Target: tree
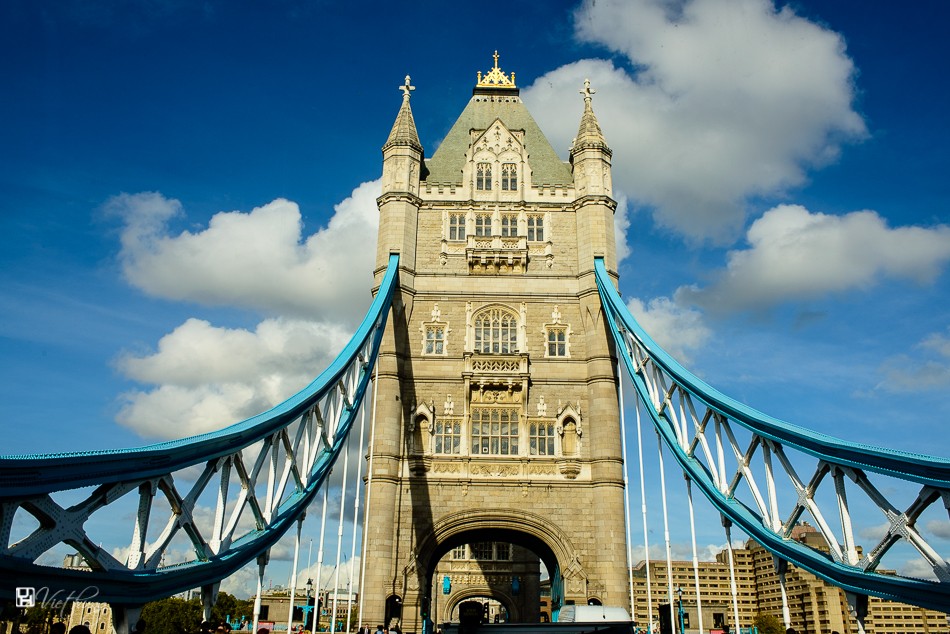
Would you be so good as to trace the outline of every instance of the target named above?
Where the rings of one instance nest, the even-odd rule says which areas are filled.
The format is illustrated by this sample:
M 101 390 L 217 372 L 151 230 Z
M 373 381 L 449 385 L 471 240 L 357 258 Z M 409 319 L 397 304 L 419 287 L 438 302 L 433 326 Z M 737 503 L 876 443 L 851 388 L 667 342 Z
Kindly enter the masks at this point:
M 149 603 L 144 606 L 141 617 L 145 621 L 148 634 L 190 634 L 198 631 L 200 627 L 202 612 L 200 601 L 196 598 L 188 601 L 175 597 L 171 597 Z
M 238 599 L 232 595 L 225 592 L 219 592 L 216 604 L 212 609 L 211 621 L 216 624 L 225 621 L 229 615 L 232 622 L 243 618 L 250 621 L 253 613 L 253 600 L 247 599 Z
M 780 620 L 775 615 L 768 613 L 759 613 L 754 617 L 753 624 L 757 629 L 759 634 L 784 634 L 785 629 Z

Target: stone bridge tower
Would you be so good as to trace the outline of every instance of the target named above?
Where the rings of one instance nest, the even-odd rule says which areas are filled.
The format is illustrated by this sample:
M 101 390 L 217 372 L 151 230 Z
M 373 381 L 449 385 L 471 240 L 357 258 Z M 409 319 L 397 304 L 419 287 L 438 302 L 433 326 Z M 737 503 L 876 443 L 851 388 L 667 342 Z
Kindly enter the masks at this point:
M 442 578 L 432 584 L 435 565 L 450 551 L 470 542 L 507 542 L 540 557 L 552 577 L 552 606 L 592 601 L 629 608 L 616 364 L 595 282 L 594 259 L 600 256 L 617 279 L 609 150 L 592 109 L 589 82 L 585 84 L 580 129 L 566 164 L 560 160 L 523 104 L 513 78 L 500 71 L 495 54 L 495 67 L 479 78 L 469 102 L 432 158 L 425 159 L 410 107 L 410 84 L 406 77 L 402 104 L 384 150 L 376 276 L 379 285 L 390 253 L 399 252 L 399 282 L 380 357 L 372 484 L 368 507 L 366 576 L 362 606 L 369 623 L 400 617 L 403 632 L 421 632 L 420 609 L 430 595 L 442 592 Z M 479 578 L 502 602 L 512 591 L 513 578 L 501 567 Z M 441 607 L 431 614 L 436 622 L 446 618 Z

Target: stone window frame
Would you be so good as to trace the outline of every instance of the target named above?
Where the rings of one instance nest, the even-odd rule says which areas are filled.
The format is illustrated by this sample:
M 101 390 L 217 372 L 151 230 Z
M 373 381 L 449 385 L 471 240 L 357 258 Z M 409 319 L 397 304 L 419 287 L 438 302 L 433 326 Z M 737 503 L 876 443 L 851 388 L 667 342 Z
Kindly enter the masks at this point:
M 421 355 L 427 357 L 438 356 L 443 357 L 448 356 L 449 336 L 452 330 L 449 326 L 449 322 L 440 320 L 441 312 L 436 302 L 433 307 L 431 315 L 432 319 L 428 321 L 423 321 L 419 329 L 421 333 Z M 438 340 L 429 338 L 429 333 L 442 330 L 442 353 L 436 352 L 437 345 L 433 345 L 433 351 L 429 353 L 427 344 L 436 342 Z
M 483 211 L 474 213 L 474 217 L 473 221 L 474 225 L 474 231 L 472 235 L 476 237 L 491 237 L 493 233 L 492 213 Z
M 436 421 L 433 431 L 433 449 L 432 453 L 435 455 L 462 455 L 463 426 L 461 420 L 456 418 L 445 418 L 445 420 L 440 419 Z M 445 451 L 446 443 L 449 442 L 450 451 Z M 449 426 L 452 426 L 448 431 L 444 428 Z M 439 449 L 441 443 L 442 450 Z
M 526 213 L 527 240 L 530 242 L 544 242 L 545 222 L 545 216 L 548 214 L 536 213 Z
M 523 428 L 520 404 L 505 403 L 496 405 L 473 404 L 469 417 L 470 455 L 477 456 L 520 456 L 523 443 L 520 442 Z M 509 421 L 503 422 L 501 413 L 496 422 L 492 416 L 489 421 L 482 421 L 481 412 L 503 412 L 508 412 Z M 475 424 L 488 425 L 489 433 L 485 435 L 479 428 L 479 432 L 476 436 L 475 429 Z M 488 439 L 488 452 L 482 452 L 481 448 L 483 439 Z M 493 452 L 492 447 L 497 439 L 498 452 Z M 502 433 L 502 425 L 508 425 L 508 433 Z M 507 452 L 502 452 L 502 446 L 506 445 L 507 440 Z M 519 426 L 514 432 L 510 428 L 514 425 Z M 476 411 L 479 412 L 479 420 L 475 420 Z M 498 424 L 498 432 L 493 428 Z
M 518 167 L 516 162 L 505 162 L 501 164 L 501 191 L 518 191 Z
M 521 303 L 519 311 L 508 305 L 495 302 L 485 304 L 474 310 L 472 303 L 468 302 L 466 306 L 466 332 L 465 351 L 480 354 L 492 355 L 497 354 L 519 354 L 527 351 L 527 338 L 526 334 L 527 320 L 527 303 Z M 475 325 L 477 320 L 482 314 L 496 309 L 504 311 L 515 317 L 517 332 L 516 345 L 515 349 L 505 353 L 482 352 L 475 349 Z
M 503 237 L 517 237 L 520 235 L 519 228 L 519 214 L 515 213 L 500 213 L 500 235 Z
M 543 324 L 541 331 L 545 359 L 571 359 L 571 336 L 573 333 L 570 323 L 561 323 L 561 314 L 556 304 L 552 313 L 552 322 Z M 564 354 L 559 354 L 559 349 L 555 349 L 556 354 L 550 354 L 550 337 L 552 333 L 564 333 Z M 559 346 L 562 342 L 555 340 L 555 345 Z
M 492 306 L 477 313 L 472 317 L 473 337 L 473 352 L 480 354 L 516 354 L 520 352 L 519 331 L 520 324 L 517 313 L 512 310 L 496 306 Z M 498 328 L 494 327 L 496 318 L 498 322 Z M 498 339 L 494 338 L 497 331 Z M 486 340 L 484 332 L 488 333 Z
M 460 211 L 452 211 L 447 214 L 448 221 L 446 234 L 449 241 L 465 241 L 467 233 L 467 213 Z
M 558 453 L 557 442 L 554 441 L 560 436 L 556 432 L 556 424 L 554 419 L 549 419 L 545 420 L 530 420 L 526 425 L 528 436 L 528 457 L 555 457 Z M 546 449 L 545 453 L 540 453 L 538 447 L 539 443 L 537 441 L 541 440 L 542 436 L 536 432 L 532 434 L 532 427 L 536 430 L 540 427 L 545 428 L 547 433 L 543 435 L 545 441 Z M 532 448 L 532 441 L 536 442 Z
M 476 173 L 476 191 L 492 191 L 492 162 L 481 161 L 476 163 L 475 169 Z

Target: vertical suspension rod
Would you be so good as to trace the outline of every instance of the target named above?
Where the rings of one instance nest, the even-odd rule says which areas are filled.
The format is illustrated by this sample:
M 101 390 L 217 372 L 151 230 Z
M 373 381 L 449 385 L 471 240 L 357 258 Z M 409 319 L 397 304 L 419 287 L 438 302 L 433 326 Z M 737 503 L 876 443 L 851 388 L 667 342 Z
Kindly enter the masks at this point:
M 336 619 L 338 600 L 340 561 L 342 553 L 342 544 L 344 517 L 345 516 L 344 507 L 348 470 L 348 466 L 349 446 L 351 437 L 348 433 L 344 448 L 344 459 L 343 476 L 341 489 L 340 518 L 338 523 L 336 560 L 334 578 L 334 586 L 333 600 L 331 614 L 331 625 L 330 630 L 331 634 L 335 634 L 336 630 Z
M 302 514 L 297 522 L 297 530 L 295 542 L 294 555 L 290 585 L 290 606 L 287 631 L 291 633 L 293 625 L 293 619 L 295 599 L 295 594 L 297 578 L 298 563 L 302 525 L 306 514 Z
M 328 497 L 330 482 L 331 469 L 324 482 L 324 493 L 322 507 L 321 529 L 318 547 L 318 566 L 316 583 L 317 587 L 315 602 L 315 606 L 320 605 L 320 590 L 322 583 L 322 570 L 324 551 L 325 535 L 328 501 Z M 314 618 L 315 618 L 314 626 L 319 628 L 319 613 L 315 608 Z
M 729 558 L 730 574 L 732 601 L 737 634 L 741 634 L 741 626 L 739 618 L 738 605 L 738 590 L 735 576 L 734 557 L 731 535 L 731 530 L 732 522 L 723 515 L 722 520 L 727 539 L 727 546 Z
M 693 503 L 690 478 L 684 473 L 687 488 L 692 544 L 693 565 L 698 621 L 699 634 L 703 634 L 703 623 L 701 599 L 701 593 L 699 579 L 699 567 L 696 538 Z
M 624 498 L 625 530 L 627 545 L 627 562 L 630 598 L 631 620 L 635 620 L 634 614 L 635 602 L 632 568 L 632 550 L 629 503 L 628 465 L 626 447 L 625 419 L 623 387 L 623 376 L 618 362 L 617 366 L 618 388 L 622 436 L 621 441 L 623 468 Z
M 640 413 L 640 402 L 638 397 L 637 404 L 637 432 L 641 498 L 641 507 L 643 522 L 643 537 L 645 553 L 645 563 L 647 586 L 648 633 L 653 634 L 652 601 L 652 591 L 648 539 L 647 506 L 645 496 L 645 485 L 643 461 L 642 439 Z M 635 613 L 630 616 L 635 620 Z
M 346 631 L 350 630 L 352 607 L 353 576 L 355 571 L 355 557 L 360 501 L 359 490 L 359 485 L 362 472 L 361 469 L 362 463 L 357 455 L 357 471 L 355 481 L 355 486 L 352 543 L 350 557 L 350 567 L 347 586 L 349 607 L 347 612 Z M 361 415 L 360 432 L 358 448 L 362 453 L 365 427 L 365 398 L 361 408 Z
M 375 438 L 376 406 L 377 401 L 379 362 L 377 354 L 374 376 L 373 403 L 373 409 L 371 417 L 371 431 L 369 443 L 369 457 L 366 490 L 365 488 L 366 500 L 363 522 L 363 541 L 361 553 L 361 560 L 360 587 L 359 594 L 361 607 L 359 612 L 358 629 L 361 629 L 364 611 L 363 606 L 365 571 L 365 562 L 368 540 L 367 523 L 370 506 L 373 469 L 373 454 Z
M 671 552 L 669 527 L 668 520 L 666 487 L 665 486 L 665 477 L 662 439 L 657 431 L 659 461 L 661 480 L 661 486 L 662 502 L 664 525 L 664 535 L 667 565 L 668 587 L 668 594 L 671 623 L 671 631 L 676 634 L 676 616 L 673 595 L 674 595 Z

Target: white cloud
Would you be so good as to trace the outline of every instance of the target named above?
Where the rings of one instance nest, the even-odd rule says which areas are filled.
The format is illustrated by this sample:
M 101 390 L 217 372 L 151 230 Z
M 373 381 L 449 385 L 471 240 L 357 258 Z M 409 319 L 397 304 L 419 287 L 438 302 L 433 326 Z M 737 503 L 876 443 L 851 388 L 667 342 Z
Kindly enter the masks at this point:
M 950 522 L 943 520 L 931 520 L 926 523 L 925 527 L 927 531 L 941 539 L 950 540 Z
M 878 370 L 886 378 L 875 387 L 892 393 L 909 392 L 916 392 L 944 387 L 950 385 L 950 339 L 939 333 L 931 333 L 914 348 L 923 349 L 925 353 L 935 354 L 944 358 L 939 360 L 929 359 L 914 359 L 906 355 L 899 355 L 886 360 Z
M 617 207 L 614 214 L 614 225 L 616 256 L 618 264 L 629 256 L 632 252 L 630 247 L 627 243 L 627 231 L 631 223 L 628 217 L 629 209 L 627 195 L 615 191 L 617 199 Z
M 892 228 L 875 211 L 859 211 L 840 216 L 812 213 L 800 205 L 780 205 L 770 210 L 752 224 L 747 233 L 748 249 L 729 251 L 726 269 L 721 271 L 710 285 L 702 288 L 695 285 L 678 289 L 675 295 L 677 302 L 695 304 L 709 311 L 722 312 L 764 309 L 786 301 L 805 300 L 855 288 L 864 289 L 871 287 L 882 277 L 909 279 L 921 284 L 932 281 L 950 258 L 950 227 L 942 225 L 931 229 L 913 226 Z
M 886 523 L 885 524 L 864 528 L 859 530 L 859 537 L 868 542 L 871 546 L 875 545 L 886 536 L 890 527 L 890 524 Z
M 646 304 L 638 298 L 628 299 L 627 307 L 637 321 L 657 344 L 678 361 L 685 364 L 691 362 L 688 350 L 699 350 L 713 334 L 703 322 L 701 313 L 694 309 L 682 306 L 666 297 L 659 297 L 651 300 Z
M 680 562 L 684 561 L 692 562 L 692 547 L 691 542 L 670 542 L 671 560 Z M 716 555 L 727 550 L 727 543 L 717 544 L 709 544 L 705 546 L 698 546 L 697 555 L 699 560 L 707 562 L 716 561 Z M 665 544 L 661 542 L 654 542 L 649 547 L 650 560 L 665 562 L 666 558 Z M 631 549 L 633 566 L 644 560 L 645 548 L 641 545 L 633 545 Z M 745 543 L 740 540 L 733 540 L 732 545 L 735 550 L 745 548 Z
M 126 353 L 116 363 L 126 377 L 157 387 L 147 390 L 133 390 L 120 395 L 121 408 L 115 419 L 145 437 L 171 439 L 217 430 L 273 407 L 311 382 L 345 345 L 349 335 L 339 327 L 306 321 L 275 318 L 262 321 L 254 331 L 214 327 L 204 320 L 190 319 L 160 340 L 157 352 L 142 357 Z
M 924 558 L 917 558 L 915 559 L 907 560 L 904 565 L 899 567 L 896 571 L 903 576 L 936 581 L 937 579 L 932 567 Z
M 842 142 L 864 138 L 867 129 L 861 116 L 853 110 L 855 68 L 840 34 L 797 15 L 788 4 L 778 11 L 771 0 L 687 0 L 675 4 L 659 0 L 587 0 L 575 15 L 576 37 L 582 41 L 602 45 L 630 61 L 634 75 L 604 60 L 590 59 L 568 64 L 544 75 L 523 92 L 526 103 L 557 149 L 567 148 L 576 132 L 582 106 L 579 96 L 574 108 L 564 108 L 564 97 L 575 94 L 588 76 L 596 90 L 594 108 L 609 145 L 614 149 L 614 182 L 641 203 L 656 207 L 655 221 L 694 239 L 729 240 L 744 221 L 747 197 L 781 194 L 804 181 L 809 168 L 823 166 L 837 159 Z
M 378 211 L 375 200 L 379 193 L 379 180 L 362 184 L 338 206 L 327 227 L 303 239 L 301 215 L 297 204 L 281 198 L 249 212 L 221 212 L 212 217 L 206 230 L 171 235 L 167 222 L 182 213 L 181 203 L 154 192 L 115 195 L 104 206 L 105 212 L 124 219 L 119 257 L 128 281 L 149 294 L 173 300 L 187 300 L 204 304 L 246 307 L 273 314 L 350 323 L 357 321 L 369 304 L 375 260 Z
M 127 280 L 148 293 L 169 299 L 249 308 L 287 316 L 263 319 L 254 330 L 220 328 L 202 320 L 191 318 L 159 341 L 157 351 L 144 354 L 123 353 L 114 364 L 124 376 L 151 387 L 120 394 L 117 422 L 148 438 L 173 439 L 219 429 L 277 405 L 313 380 L 342 348 L 370 302 L 378 220 L 376 201 L 380 181 L 363 183 L 338 206 L 327 227 L 303 239 L 300 211 L 295 203 L 280 199 L 247 213 L 235 212 L 215 214 L 205 230 L 171 235 L 167 224 L 182 213 L 181 204 L 156 192 L 114 196 L 104 206 L 106 212 L 123 218 L 121 260 Z

